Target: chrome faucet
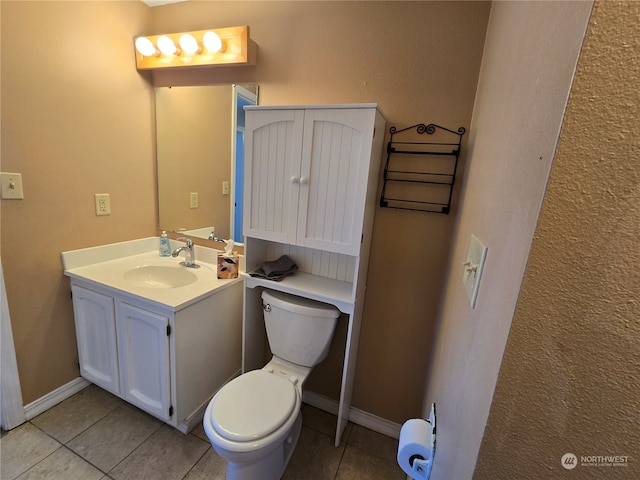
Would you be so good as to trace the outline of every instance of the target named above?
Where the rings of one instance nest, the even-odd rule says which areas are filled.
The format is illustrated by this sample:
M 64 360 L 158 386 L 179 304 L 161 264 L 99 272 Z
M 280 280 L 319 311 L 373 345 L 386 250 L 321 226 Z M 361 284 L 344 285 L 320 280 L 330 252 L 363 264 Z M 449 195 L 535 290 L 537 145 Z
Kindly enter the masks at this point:
M 181 264 L 187 267 L 192 268 L 199 268 L 200 266 L 195 263 L 195 246 L 191 239 L 185 237 L 181 237 L 176 240 L 185 240 L 186 245 L 175 249 L 172 253 L 172 257 L 177 257 L 181 252 L 186 251 L 188 255 L 184 262 L 181 262 Z

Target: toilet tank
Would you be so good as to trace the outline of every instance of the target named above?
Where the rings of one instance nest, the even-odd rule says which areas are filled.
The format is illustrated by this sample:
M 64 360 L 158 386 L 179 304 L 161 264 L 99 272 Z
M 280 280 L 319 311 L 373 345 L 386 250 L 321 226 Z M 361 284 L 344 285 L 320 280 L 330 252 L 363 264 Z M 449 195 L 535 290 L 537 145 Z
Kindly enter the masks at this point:
M 307 367 L 313 367 L 324 359 L 327 355 L 338 317 L 340 313 L 336 306 L 277 291 L 264 290 L 262 294 L 264 317 L 268 340 L 272 353 L 276 356 L 290 362 Z

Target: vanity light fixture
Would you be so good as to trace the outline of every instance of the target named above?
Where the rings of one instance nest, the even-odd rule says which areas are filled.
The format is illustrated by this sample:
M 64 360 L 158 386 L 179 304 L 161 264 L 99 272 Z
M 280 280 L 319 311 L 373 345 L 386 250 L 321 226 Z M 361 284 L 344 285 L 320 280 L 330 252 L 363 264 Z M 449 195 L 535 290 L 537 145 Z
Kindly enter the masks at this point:
M 175 55 L 179 55 L 180 53 L 172 39 L 165 35 L 160 35 L 157 39 L 156 43 L 158 48 L 163 55 L 168 56 Z
M 159 52 L 154 45 L 148 38 L 144 37 L 138 37 L 135 42 L 136 51 L 140 53 L 141 55 L 149 57 L 152 56 L 158 56 Z
M 134 40 L 135 45 L 136 65 L 138 70 L 165 68 L 231 65 L 256 65 L 257 46 L 250 38 L 248 26 L 238 26 L 205 30 L 139 37 Z
M 179 43 L 182 50 L 185 54 L 192 55 L 197 54 L 202 52 L 202 48 L 194 36 L 188 33 L 186 33 L 180 36 Z
M 225 50 L 225 46 L 218 34 L 212 31 L 207 31 L 203 36 L 203 42 L 206 49 L 211 53 L 222 52 Z

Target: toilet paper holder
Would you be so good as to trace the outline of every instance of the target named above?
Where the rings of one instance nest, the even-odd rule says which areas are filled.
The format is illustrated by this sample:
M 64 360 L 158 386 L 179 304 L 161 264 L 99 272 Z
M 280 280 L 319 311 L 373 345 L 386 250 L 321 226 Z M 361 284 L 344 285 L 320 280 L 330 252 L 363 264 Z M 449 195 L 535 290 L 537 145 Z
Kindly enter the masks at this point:
M 400 466 L 409 476 L 415 480 L 428 480 L 432 469 L 435 452 L 436 426 L 436 422 L 435 403 L 433 403 L 431 409 L 428 420 L 418 419 L 408 420 L 403 426 L 401 432 L 398 450 L 398 462 Z M 405 448 L 412 449 L 416 448 L 416 443 L 419 443 L 418 447 L 419 453 L 411 454 L 408 459 L 403 451 Z

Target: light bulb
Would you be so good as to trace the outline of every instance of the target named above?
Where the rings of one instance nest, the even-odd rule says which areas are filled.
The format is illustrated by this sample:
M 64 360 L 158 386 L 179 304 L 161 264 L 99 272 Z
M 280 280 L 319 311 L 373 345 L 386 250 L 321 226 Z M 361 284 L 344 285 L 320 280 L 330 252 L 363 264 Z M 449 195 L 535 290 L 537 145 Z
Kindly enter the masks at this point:
M 157 42 L 158 47 L 161 52 L 165 55 L 173 55 L 177 53 L 177 48 L 173 41 L 166 35 L 161 35 L 163 36 L 158 37 Z
M 209 31 L 204 34 L 203 38 L 203 42 L 205 47 L 209 52 L 214 53 L 221 51 L 223 51 L 224 44 L 221 39 L 219 35 L 215 32 Z
M 187 54 L 192 55 L 197 53 L 201 50 L 200 46 L 195 38 L 190 34 L 183 34 L 180 38 L 179 43 L 182 50 Z
M 146 56 L 155 56 L 157 53 L 156 49 L 152 42 L 146 37 L 138 37 L 135 41 L 135 45 L 136 49 L 141 55 Z

